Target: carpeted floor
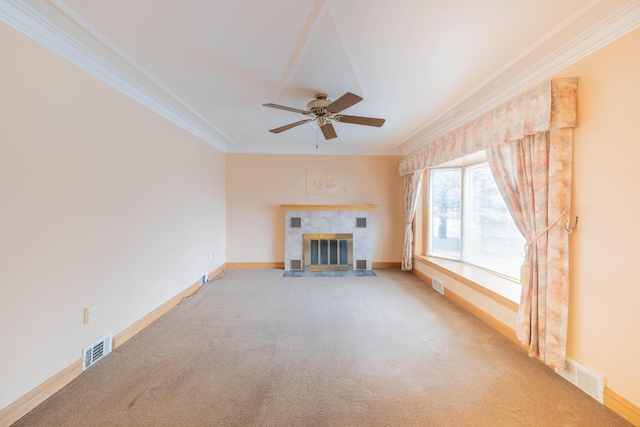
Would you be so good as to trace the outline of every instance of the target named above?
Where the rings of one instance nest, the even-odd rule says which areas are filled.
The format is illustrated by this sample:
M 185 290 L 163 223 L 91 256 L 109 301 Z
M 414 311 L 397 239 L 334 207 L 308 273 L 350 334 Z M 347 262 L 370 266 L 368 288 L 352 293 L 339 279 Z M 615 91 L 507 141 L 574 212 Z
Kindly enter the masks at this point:
M 411 275 L 397 270 L 377 270 L 378 277 L 306 278 L 298 281 L 282 277 L 282 270 L 228 270 L 225 278 L 212 282 L 94 366 L 14 425 L 19 426 L 457 426 L 628 426 L 626 422 L 538 362 L 528 357 L 522 350 Z

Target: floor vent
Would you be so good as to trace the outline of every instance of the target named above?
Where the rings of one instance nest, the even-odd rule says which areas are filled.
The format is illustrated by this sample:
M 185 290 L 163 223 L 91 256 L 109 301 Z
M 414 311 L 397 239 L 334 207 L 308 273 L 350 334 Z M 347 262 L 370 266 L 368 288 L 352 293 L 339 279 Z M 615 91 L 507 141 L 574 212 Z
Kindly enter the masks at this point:
M 444 284 L 442 280 L 435 277 L 432 277 L 432 285 L 433 289 L 437 291 L 439 293 L 444 295 Z
M 111 352 L 112 344 L 112 335 L 110 332 L 108 335 L 102 338 L 91 345 L 83 349 L 83 371 L 85 370 Z
M 604 382 L 604 378 L 573 359 L 567 358 L 564 371 L 556 369 L 556 372 L 564 378 L 601 403 L 603 403 Z
M 367 270 L 367 261 L 365 260 L 356 260 L 356 270 Z
M 300 260 L 290 260 L 290 270 L 302 270 L 302 261 Z

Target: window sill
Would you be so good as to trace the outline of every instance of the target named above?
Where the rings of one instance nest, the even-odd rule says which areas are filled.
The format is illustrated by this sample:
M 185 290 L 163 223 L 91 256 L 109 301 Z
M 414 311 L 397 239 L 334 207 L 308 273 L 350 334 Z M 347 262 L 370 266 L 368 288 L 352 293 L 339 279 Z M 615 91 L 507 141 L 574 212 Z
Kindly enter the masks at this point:
M 507 307 L 517 311 L 519 306 L 521 287 L 517 282 L 504 278 L 486 271 L 461 262 L 428 256 L 419 255 L 415 255 L 414 260 L 444 273 L 450 276 L 482 294 L 489 297 Z

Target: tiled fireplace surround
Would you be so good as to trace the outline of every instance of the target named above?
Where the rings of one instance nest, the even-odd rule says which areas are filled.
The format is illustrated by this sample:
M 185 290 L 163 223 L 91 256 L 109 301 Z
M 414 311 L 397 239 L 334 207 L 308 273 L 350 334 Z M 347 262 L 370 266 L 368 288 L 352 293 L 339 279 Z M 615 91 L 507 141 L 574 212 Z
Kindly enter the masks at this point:
M 371 223 L 372 211 L 377 205 L 282 205 L 285 215 L 285 258 L 284 267 L 285 271 L 291 270 L 292 260 L 301 260 L 304 269 L 303 252 L 303 234 L 353 234 L 353 269 L 356 269 L 356 261 L 366 261 L 366 270 L 372 270 L 372 242 Z M 300 227 L 292 227 L 292 218 L 300 218 Z M 366 218 L 360 221 L 356 227 L 357 218 Z M 364 221 L 366 226 L 362 227 Z

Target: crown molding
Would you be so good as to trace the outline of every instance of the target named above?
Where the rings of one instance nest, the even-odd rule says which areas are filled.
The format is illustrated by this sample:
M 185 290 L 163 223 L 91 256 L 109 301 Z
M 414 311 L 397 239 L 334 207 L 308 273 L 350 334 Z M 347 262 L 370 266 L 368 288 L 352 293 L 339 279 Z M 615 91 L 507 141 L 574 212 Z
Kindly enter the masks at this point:
M 33 0 L 10 0 L 0 2 L 0 19 L 54 52 L 157 113 L 192 134 L 224 152 L 237 144 L 190 108 L 181 100 L 141 67 L 109 41 L 60 0 L 37 1 Z
M 594 0 L 571 16 L 471 91 L 468 96 L 460 100 L 436 119 L 430 122 L 396 146 L 403 154 L 407 154 L 475 119 L 552 76 L 573 63 L 585 57 L 624 35 L 640 27 L 640 0 Z

